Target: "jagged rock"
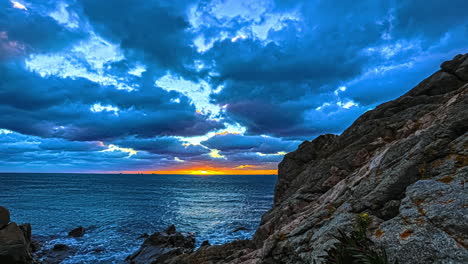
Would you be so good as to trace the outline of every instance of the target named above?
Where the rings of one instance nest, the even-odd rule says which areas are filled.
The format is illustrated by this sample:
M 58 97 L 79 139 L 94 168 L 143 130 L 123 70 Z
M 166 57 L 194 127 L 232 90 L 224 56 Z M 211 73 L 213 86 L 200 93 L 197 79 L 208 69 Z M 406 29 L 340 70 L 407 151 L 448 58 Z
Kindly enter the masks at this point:
M 468 173 L 463 176 L 446 183 L 435 180 L 421 180 L 409 186 L 406 191 L 406 196 L 402 201 L 400 208 L 400 214 L 392 220 L 383 223 L 373 237 L 374 241 L 384 247 L 393 258 L 404 258 L 406 263 L 468 263 L 468 256 L 467 252 L 468 244 L 468 209 L 465 204 L 468 196 L 468 192 L 462 184 L 468 180 Z
M 66 259 L 76 253 L 77 249 L 64 244 L 57 244 L 52 247 L 53 248 L 43 249 L 41 250 L 35 255 L 40 259 L 41 263 L 53 264 L 57 264 L 61 263 Z
M 460 225 L 468 226 L 465 209 L 461 206 L 457 207 L 446 206 L 447 213 L 440 215 L 440 222 L 452 224 L 439 228 L 434 220 L 426 221 L 428 228 L 419 227 L 418 231 L 413 230 L 414 234 L 426 234 L 417 236 L 405 247 L 386 237 L 397 238 L 403 230 L 398 230 L 396 223 L 400 223 L 408 192 L 407 187 L 426 179 L 450 181 L 466 182 L 468 159 L 466 150 L 468 125 L 468 84 L 464 74 L 468 74 L 468 55 L 458 55 L 453 61 L 442 64 L 442 69 L 396 100 L 384 104 L 366 113 L 341 135 L 320 137 L 311 142 L 304 142 L 297 151 L 286 155 L 279 167 L 279 178 L 275 191 L 275 207 L 263 217 L 254 239 L 262 256 L 254 262 L 277 261 L 283 263 L 310 263 L 325 252 L 337 227 L 348 229 L 355 214 L 367 211 L 382 224 L 377 233 L 381 238 L 391 257 L 398 259 L 400 263 L 462 263 L 468 255 L 465 242 L 467 232 L 458 227 L 458 231 L 450 230 L 458 219 Z M 459 238 L 447 236 L 443 239 L 428 238 L 436 235 L 435 229 L 445 229 L 459 234 Z M 421 255 L 423 250 L 429 250 L 432 260 Z M 448 245 L 458 246 L 458 250 L 446 251 Z M 460 200 L 468 197 L 466 192 L 458 195 Z M 426 241 L 432 241 L 431 247 L 427 247 Z M 448 257 L 448 251 L 456 255 Z M 455 194 L 454 189 L 448 193 Z
M 0 206 L 0 229 L 4 227 L 9 224 L 10 220 L 10 213 L 8 209 L 4 207 Z
M 174 234 L 176 233 L 176 229 L 175 225 L 172 225 L 168 227 L 165 231 L 167 234 Z
M 208 245 L 201 247 L 196 251 L 190 254 L 181 254 L 174 257 L 158 263 L 171 264 L 191 264 L 214 263 L 229 263 L 230 261 L 234 261 L 242 259 L 242 257 L 247 255 L 252 252 L 254 247 L 253 243 L 249 240 L 237 240 L 227 244 L 210 246 Z
M 200 247 L 208 246 L 212 246 L 211 245 L 208 240 L 204 240 L 206 241 L 203 241 Z
M 365 212 L 373 219 L 369 235 L 377 246 L 383 246 L 391 260 L 397 259 L 400 264 L 447 263 L 468 263 L 468 187 L 468 54 L 456 56 L 453 60 L 442 63 L 441 69 L 399 98 L 383 104 L 364 114 L 340 135 L 323 135 L 301 144 L 296 151 L 287 154 L 279 165 L 278 181 L 275 188 L 274 207 L 263 216 L 252 242 L 239 243 L 235 242 L 224 245 L 203 247 L 191 254 L 182 254 L 165 263 L 228 263 L 232 264 L 275 263 L 295 264 L 321 262 L 321 257 L 335 242 L 334 237 L 339 229 L 350 231 L 357 214 Z
M 32 263 L 33 259 L 30 252 L 30 246 L 28 240 L 30 241 L 30 237 L 26 238 L 23 231 L 16 223 L 12 222 L 0 230 L 0 263 L 5 264 L 27 264 Z
M 67 245 L 63 244 L 57 244 L 55 245 L 54 245 L 52 250 L 55 251 L 63 251 L 69 249 L 69 247 Z
M 80 226 L 80 227 L 74 229 L 68 233 L 68 236 L 77 238 L 78 237 L 82 237 L 85 233 L 86 231 L 84 227 Z
M 176 256 L 193 252 L 195 245 L 195 239 L 192 234 L 187 235 L 177 232 L 175 226 L 172 225 L 163 232 L 157 232 L 149 236 L 143 243 L 139 250 L 126 259 L 129 263 L 136 264 L 162 263 Z

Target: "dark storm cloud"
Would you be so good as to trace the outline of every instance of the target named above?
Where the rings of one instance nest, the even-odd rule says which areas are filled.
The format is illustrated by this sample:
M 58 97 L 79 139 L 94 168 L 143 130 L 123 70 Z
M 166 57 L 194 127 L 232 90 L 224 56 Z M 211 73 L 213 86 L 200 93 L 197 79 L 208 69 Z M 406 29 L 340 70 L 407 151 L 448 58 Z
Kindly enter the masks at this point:
M 155 87 L 149 87 L 137 92 L 128 92 L 124 90 L 117 90 L 113 87 L 104 87 L 83 79 L 72 80 L 55 77 L 42 78 L 38 75 L 21 69 L 18 64 L 5 64 L 0 66 L 0 107 L 2 114 L 0 120 L 0 127 L 26 134 L 36 135 L 44 137 L 60 137 L 72 140 L 105 140 L 130 135 L 149 137 L 157 135 L 173 135 L 188 136 L 204 134 L 214 128 L 219 128 L 223 126 L 213 121 L 205 120 L 202 116 L 195 114 L 195 108 L 184 99 L 179 103 L 172 103 L 170 99 L 175 95 Z M 97 103 L 105 106 L 109 104 L 118 108 L 118 112 L 109 111 L 93 112 L 90 108 Z
M 190 44 L 191 44 L 192 35 L 188 32 L 189 24 L 187 20 L 185 11 L 189 2 L 181 0 L 175 1 L 120 0 L 97 1 L 93 0 L 83 0 L 79 2 L 82 4 L 84 15 L 88 17 L 90 21 L 95 27 L 97 31 L 106 37 L 120 43 L 121 47 L 126 50 L 128 56 L 133 56 L 154 64 L 164 69 L 175 69 L 183 72 L 183 63 L 191 63 L 194 55 L 194 51 Z
M 45 139 L 39 144 L 39 148 L 44 149 L 42 150 L 67 151 L 98 151 L 103 150 L 106 148 L 99 142 L 87 142 L 69 141 L 62 139 L 53 138 L 51 139 Z
M 217 149 L 223 151 L 228 151 L 239 150 L 253 152 L 260 152 L 266 154 L 273 154 L 279 152 L 289 152 L 294 150 L 301 141 L 289 141 L 271 137 L 261 136 L 244 136 L 237 134 L 224 134 L 222 135 L 217 135 L 207 140 L 202 142 L 202 144 L 210 148 Z
M 182 157 L 191 156 L 197 156 L 208 153 L 210 151 L 205 148 L 199 145 L 186 145 L 177 138 L 169 137 L 147 138 L 148 139 L 140 138 L 130 137 L 114 142 L 120 146 L 132 148 L 134 149 L 141 150 L 156 154 L 164 154 L 172 156 Z
M 371 107 L 377 103 L 397 97 L 409 89 L 428 74 L 428 68 L 434 71 L 442 60 L 452 57 L 462 46 L 468 47 L 467 36 L 468 19 L 460 7 L 468 7 L 467 1 L 459 1 L 445 10 L 447 3 L 443 1 L 414 1 L 392 2 L 360 1 L 337 5 L 333 1 L 295 2 L 285 3 L 281 2 L 271 12 L 299 10 L 299 21 L 287 21 L 282 29 L 278 30 L 271 29 L 268 34 L 270 40 L 264 41 L 250 37 L 233 42 L 228 39 L 215 44 L 205 55 L 216 62 L 215 71 L 219 72 L 219 81 L 225 83 L 225 88 L 212 98 L 223 104 L 228 104 L 228 113 L 253 133 L 267 133 L 278 136 L 296 136 L 319 133 L 336 129 L 319 128 L 305 123 L 304 114 L 318 105 L 300 103 L 304 96 L 318 96 L 325 93 L 331 93 L 341 85 L 353 81 L 347 92 L 340 95 L 351 95 L 353 100 L 362 105 Z M 384 73 L 372 75 L 366 73 L 378 70 L 383 71 L 394 69 Z M 351 113 L 353 119 L 369 107 L 365 107 L 360 111 Z M 453 38 L 465 38 L 456 44 L 451 43 Z M 255 103 L 246 101 L 255 98 Z M 365 76 L 361 82 L 355 80 Z M 410 62 L 408 67 L 400 66 Z M 431 58 L 431 52 L 437 59 Z M 408 75 L 408 70 L 414 74 Z M 437 47 L 438 53 L 433 52 Z
M 26 55 L 33 52 L 44 52 L 56 50 L 68 45 L 74 41 L 83 38 L 85 34 L 79 30 L 70 30 L 60 25 L 43 10 L 44 0 L 41 5 L 36 5 L 35 1 L 31 1 L 32 10 L 27 10 L 15 9 L 10 1 L 2 1 L 0 4 L 0 61 L 6 59 L 19 55 Z

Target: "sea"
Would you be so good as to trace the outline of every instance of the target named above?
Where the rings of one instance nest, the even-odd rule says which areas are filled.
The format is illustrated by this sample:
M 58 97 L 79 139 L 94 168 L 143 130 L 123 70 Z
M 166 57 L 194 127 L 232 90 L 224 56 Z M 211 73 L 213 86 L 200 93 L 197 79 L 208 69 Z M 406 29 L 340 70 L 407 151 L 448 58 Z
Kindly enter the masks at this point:
M 33 174 L 5 173 L 0 175 L 0 205 L 6 207 L 10 210 L 12 221 L 19 223 L 31 223 L 33 236 L 44 241 L 44 248 L 50 248 L 57 244 L 66 244 L 76 249 L 76 253 L 66 259 L 61 263 L 123 263 L 125 258 L 137 250 L 144 240 L 140 236 L 145 233 L 152 234 L 174 224 L 178 231 L 195 233 L 197 247 L 206 239 L 212 244 L 220 244 L 236 240 L 251 238 L 260 223 L 261 216 L 272 207 L 276 175 L 194 175 L 118 174 Z M 86 234 L 80 238 L 67 237 L 68 232 L 79 226 L 86 227 Z M 241 227 L 247 229 L 236 232 L 234 230 Z

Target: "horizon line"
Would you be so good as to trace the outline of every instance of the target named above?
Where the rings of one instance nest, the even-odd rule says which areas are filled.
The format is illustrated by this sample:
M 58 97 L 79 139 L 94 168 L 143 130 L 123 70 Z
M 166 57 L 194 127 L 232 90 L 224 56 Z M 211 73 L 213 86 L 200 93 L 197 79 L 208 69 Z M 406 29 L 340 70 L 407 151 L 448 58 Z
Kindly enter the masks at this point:
M 89 172 L 0 172 L 0 174 L 92 174 L 113 175 L 117 174 L 128 175 L 193 175 L 206 176 L 227 175 L 278 175 L 277 173 L 275 174 L 267 174 L 269 173 L 263 174 L 244 174 L 240 173 L 234 174 L 235 173 L 229 174 L 225 173 L 215 174 L 207 174 L 209 173 L 204 174 L 200 173 L 201 174 L 179 173 L 151 173 L 145 172 L 135 173 L 113 172 L 95 172 L 97 173 Z

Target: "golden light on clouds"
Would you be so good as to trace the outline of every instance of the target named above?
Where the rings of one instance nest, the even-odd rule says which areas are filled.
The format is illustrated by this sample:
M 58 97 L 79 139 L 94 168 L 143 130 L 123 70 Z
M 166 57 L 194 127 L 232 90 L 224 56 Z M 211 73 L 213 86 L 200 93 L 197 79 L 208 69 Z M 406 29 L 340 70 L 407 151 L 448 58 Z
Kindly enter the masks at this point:
M 107 149 L 101 151 L 104 152 L 112 152 L 117 151 L 124 152 L 129 154 L 128 157 L 130 157 L 137 154 L 137 151 L 131 148 L 122 148 L 118 146 L 111 144 L 109 144 Z
M 222 158 L 224 159 L 225 157 L 226 156 L 222 155 L 219 153 L 220 151 L 216 149 L 211 149 L 210 153 L 209 154 L 210 157 L 214 158 L 218 158 L 218 159 Z
M 253 168 L 257 166 L 254 165 L 241 165 L 235 168 L 236 169 L 240 169 L 249 168 Z

